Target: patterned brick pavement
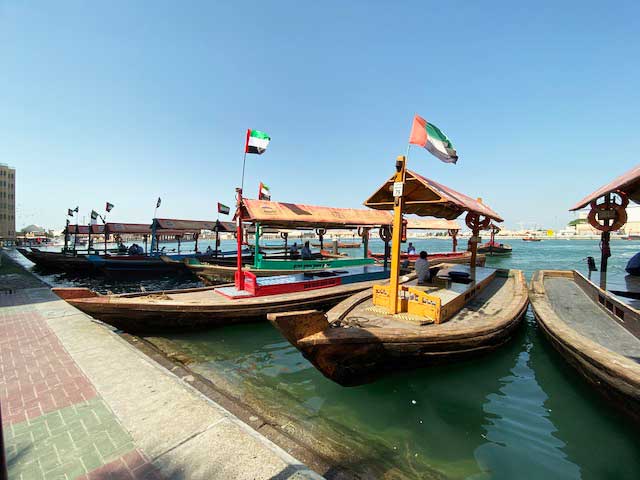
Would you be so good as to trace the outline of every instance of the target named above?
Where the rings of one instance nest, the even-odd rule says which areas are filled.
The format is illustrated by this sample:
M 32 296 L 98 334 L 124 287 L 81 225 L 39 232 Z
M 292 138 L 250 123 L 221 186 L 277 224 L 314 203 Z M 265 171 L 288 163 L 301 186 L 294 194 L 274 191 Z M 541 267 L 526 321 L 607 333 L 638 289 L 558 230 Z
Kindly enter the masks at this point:
M 2 406 L 2 422 L 10 478 L 23 480 L 38 479 L 155 479 L 160 477 L 156 469 L 136 446 L 130 436 L 65 349 L 36 308 L 29 306 L 27 290 L 0 296 L 0 402 Z

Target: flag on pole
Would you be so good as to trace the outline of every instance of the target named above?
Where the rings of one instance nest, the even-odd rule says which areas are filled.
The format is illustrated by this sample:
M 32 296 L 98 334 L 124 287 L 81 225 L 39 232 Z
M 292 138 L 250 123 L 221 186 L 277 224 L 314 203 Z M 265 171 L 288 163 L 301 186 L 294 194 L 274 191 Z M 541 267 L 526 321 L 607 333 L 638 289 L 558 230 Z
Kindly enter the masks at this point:
M 109 202 L 106 202 L 106 206 L 105 208 L 106 212 L 110 212 L 113 208 L 114 206 L 115 205 Z
M 415 115 L 409 140 L 409 144 L 419 145 L 428 150 L 433 155 L 445 163 L 456 163 L 458 159 L 457 153 L 453 145 L 445 134 L 439 128 L 417 115 Z
M 68 209 L 68 216 L 73 217 L 74 211 L 73 209 Z
M 218 212 L 219 213 L 227 215 L 230 211 L 230 208 L 227 206 L 219 202 L 218 202 L 217 206 Z
M 269 187 L 264 184 L 260 182 L 258 199 L 261 200 L 265 200 L 270 201 L 271 199 L 270 191 Z
M 92 210 L 91 213 L 91 218 L 92 220 L 96 220 L 98 217 L 98 213 L 94 210 Z
M 266 149 L 269 143 L 271 138 L 264 132 L 256 130 L 248 129 L 247 133 L 245 149 L 245 153 L 256 154 L 262 154 Z
M 79 206 L 76 206 L 76 207 L 73 211 L 77 213 L 79 212 Z
M 159 196 L 157 200 L 156 208 L 159 208 L 161 204 L 161 199 Z

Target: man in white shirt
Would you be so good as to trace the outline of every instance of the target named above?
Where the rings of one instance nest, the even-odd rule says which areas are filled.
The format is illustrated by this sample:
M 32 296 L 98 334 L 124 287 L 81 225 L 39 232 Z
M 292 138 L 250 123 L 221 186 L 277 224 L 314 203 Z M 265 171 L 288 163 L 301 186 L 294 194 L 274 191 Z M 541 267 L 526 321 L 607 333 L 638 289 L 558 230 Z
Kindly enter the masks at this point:
M 430 281 L 430 273 L 429 266 L 428 255 L 426 251 L 421 251 L 419 257 L 415 262 L 415 270 L 417 274 L 418 284 L 425 284 Z

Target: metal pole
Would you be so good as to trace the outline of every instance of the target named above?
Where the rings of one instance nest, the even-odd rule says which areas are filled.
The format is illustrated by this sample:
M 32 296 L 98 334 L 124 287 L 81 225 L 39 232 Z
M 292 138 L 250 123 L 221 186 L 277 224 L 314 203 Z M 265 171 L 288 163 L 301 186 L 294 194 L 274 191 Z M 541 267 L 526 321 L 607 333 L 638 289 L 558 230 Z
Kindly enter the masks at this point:
M 236 227 L 237 229 L 237 270 L 235 276 L 235 286 L 237 290 L 244 290 L 244 282 L 242 252 L 243 226 L 242 225 L 242 188 L 236 189 L 237 195 Z
M 398 296 L 400 267 L 401 247 L 402 215 L 404 199 L 403 200 L 406 165 L 406 156 L 398 156 L 396 162 L 396 169 L 395 184 L 401 184 L 401 192 L 396 192 L 394 187 L 394 213 L 391 251 L 391 263 L 389 297 L 389 313 L 394 314 L 398 313 Z
M 610 251 L 610 231 L 603 231 L 601 234 L 601 256 L 600 279 L 600 288 L 604 290 L 606 289 L 608 259 L 611 254 Z M 611 201 L 611 195 L 609 192 L 605 197 L 605 203 L 610 205 Z M 610 219 L 605 219 L 604 223 L 607 228 L 610 224 Z
M 67 217 L 66 222 L 64 242 L 64 250 L 63 250 L 65 254 L 67 253 L 69 240 L 69 232 L 68 234 L 69 226 L 70 222 L 69 221 Z
M 243 156 L 243 163 L 242 172 L 241 185 L 240 189 L 242 193 L 244 185 L 245 168 L 247 149 L 248 143 L 251 131 L 250 129 L 247 129 L 246 139 L 244 155 Z

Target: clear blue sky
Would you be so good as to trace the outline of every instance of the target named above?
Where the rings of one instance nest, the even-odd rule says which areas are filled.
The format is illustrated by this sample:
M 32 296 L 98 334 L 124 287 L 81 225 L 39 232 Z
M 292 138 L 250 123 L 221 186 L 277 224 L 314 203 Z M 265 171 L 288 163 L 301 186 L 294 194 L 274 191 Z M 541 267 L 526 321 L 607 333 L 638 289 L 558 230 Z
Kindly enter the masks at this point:
M 578 199 L 638 163 L 640 95 L 640 2 L 629 2 L 520 2 L 246 1 L 240 2 L 86 1 L 24 2 L 0 0 L 0 161 L 17 167 L 17 227 L 32 223 L 61 228 L 67 208 L 79 205 L 84 216 L 108 200 L 117 205 L 109 217 L 115 221 L 150 221 L 158 195 L 164 199 L 158 217 L 214 219 L 217 200 L 233 206 L 233 189 L 239 184 L 246 128 L 265 130 L 273 139 L 265 155 L 248 157 L 245 191 L 254 197 L 260 180 L 271 187 L 273 200 L 346 207 L 357 206 L 392 173 L 395 156 L 404 153 L 414 112 L 439 126 L 452 140 L 461 158 L 457 165 L 444 164 L 418 148 L 412 148 L 409 167 L 484 201 L 504 216 L 508 228 L 524 221 L 552 227 L 571 218 L 566 209 Z

